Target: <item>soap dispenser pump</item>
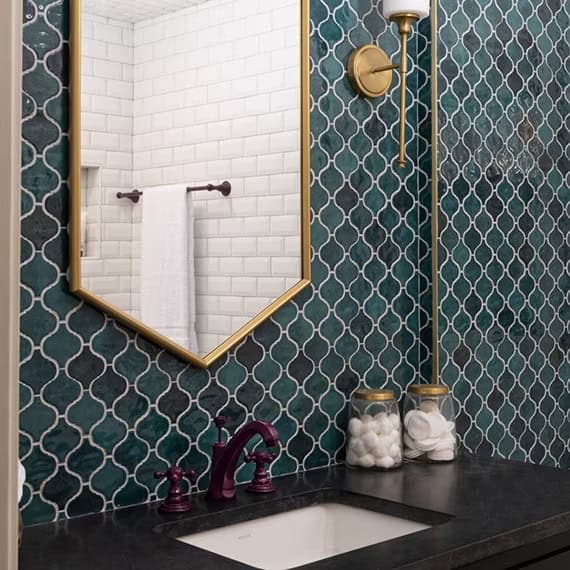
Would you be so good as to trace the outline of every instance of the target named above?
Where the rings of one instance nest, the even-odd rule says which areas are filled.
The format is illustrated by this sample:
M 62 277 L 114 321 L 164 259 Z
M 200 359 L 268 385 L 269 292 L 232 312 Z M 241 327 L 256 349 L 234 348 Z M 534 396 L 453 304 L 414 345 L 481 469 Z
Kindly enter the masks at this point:
M 279 437 L 276 428 L 270 423 L 258 420 L 251 421 L 239 429 L 227 443 L 223 441 L 223 428 L 226 422 L 224 417 L 218 416 L 213 420 L 218 429 L 218 442 L 213 445 L 211 474 L 209 487 L 206 498 L 213 501 L 234 499 L 236 492 L 235 476 L 239 461 L 248 443 L 256 436 L 261 436 L 267 448 L 279 445 Z

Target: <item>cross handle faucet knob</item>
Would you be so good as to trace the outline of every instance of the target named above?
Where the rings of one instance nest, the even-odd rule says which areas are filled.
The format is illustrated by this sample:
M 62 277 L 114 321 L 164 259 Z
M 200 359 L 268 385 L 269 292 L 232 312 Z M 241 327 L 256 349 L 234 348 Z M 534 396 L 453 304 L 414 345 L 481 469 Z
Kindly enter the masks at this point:
M 258 465 L 263 465 L 272 463 L 277 457 L 277 453 L 271 453 L 267 451 L 257 451 L 253 453 L 248 453 L 245 458 L 246 463 L 254 462 Z
M 188 496 L 184 496 L 181 483 L 184 478 L 188 478 L 192 480 L 197 476 L 194 470 L 186 471 L 180 467 L 176 466 L 171 466 L 167 471 L 163 472 L 158 471 L 154 473 L 154 478 L 159 479 L 166 478 L 170 484 L 166 500 L 159 506 L 159 511 L 165 513 L 182 513 L 189 512 L 192 507 Z
M 246 463 L 254 462 L 256 466 L 253 482 L 248 486 L 246 490 L 251 493 L 258 494 L 264 494 L 274 492 L 275 490 L 266 468 L 266 464 L 270 464 L 277 458 L 277 454 L 266 451 L 259 451 L 247 454 L 245 458 Z

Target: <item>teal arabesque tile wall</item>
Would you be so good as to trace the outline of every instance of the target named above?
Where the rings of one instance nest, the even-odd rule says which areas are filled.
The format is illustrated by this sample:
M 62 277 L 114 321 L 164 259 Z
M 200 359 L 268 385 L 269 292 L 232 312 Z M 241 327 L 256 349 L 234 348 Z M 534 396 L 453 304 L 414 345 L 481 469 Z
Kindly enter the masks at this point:
M 429 34 L 417 33 L 410 43 L 411 59 L 420 63 L 410 76 L 409 148 L 410 166 L 402 172 L 392 160 L 397 154 L 398 80 L 389 97 L 375 103 L 354 96 L 344 71 L 351 49 L 364 43 L 380 42 L 390 54 L 398 52 L 399 38 L 379 14 L 376 0 L 311 0 L 312 238 L 313 285 L 207 371 L 195 369 L 143 340 L 70 295 L 67 286 L 68 64 L 68 0 L 24 0 L 23 154 L 22 161 L 21 422 L 20 453 L 29 475 L 22 504 L 26 525 L 154 500 L 166 490 L 153 479 L 153 471 L 177 461 L 198 471 L 198 487 L 205 490 L 211 443 L 215 437 L 211 419 L 220 412 L 228 416 L 230 430 L 255 417 L 275 422 L 284 445 L 272 473 L 283 474 L 342 461 L 346 398 L 360 382 L 375 387 L 391 384 L 403 389 L 409 383 L 430 377 L 430 154 L 429 77 Z M 251 475 L 249 466 L 240 472 L 240 481 Z
M 411 44 L 411 57 L 418 62 L 410 81 L 410 159 L 420 167 L 400 172 L 391 162 L 397 148 L 397 82 L 389 98 L 375 103 L 355 97 L 343 71 L 352 47 L 377 41 L 394 54 L 399 43 L 371 0 L 312 0 L 311 80 L 313 286 L 208 371 L 197 370 L 144 341 L 74 298 L 67 292 L 67 142 L 68 122 L 67 0 L 41 3 L 25 0 L 24 26 L 21 353 L 21 455 L 28 471 L 23 515 L 29 524 L 152 500 L 164 492 L 151 476 L 154 470 L 176 460 L 199 470 L 199 488 L 205 489 L 214 414 L 227 414 L 231 430 L 255 416 L 276 422 L 284 444 L 272 472 L 277 475 L 342 461 L 345 398 L 360 381 L 371 386 L 395 385 L 401 389 L 411 382 L 430 378 L 430 162 L 429 25 L 424 22 Z M 570 468 L 569 200 L 568 69 L 570 56 L 564 33 L 569 27 L 568 7 L 558 0 L 459 3 L 439 0 L 440 213 L 441 379 L 452 387 L 460 409 L 458 427 L 467 450 Z M 248 467 L 240 472 L 241 481 L 250 475 Z
M 570 468 L 570 184 L 569 176 L 570 142 L 568 88 L 570 84 L 569 3 L 559 0 L 482 0 L 459 3 L 455 0 L 440 0 L 438 25 L 440 114 L 440 196 L 441 378 L 450 386 L 461 407 L 458 428 L 467 449 L 527 461 Z

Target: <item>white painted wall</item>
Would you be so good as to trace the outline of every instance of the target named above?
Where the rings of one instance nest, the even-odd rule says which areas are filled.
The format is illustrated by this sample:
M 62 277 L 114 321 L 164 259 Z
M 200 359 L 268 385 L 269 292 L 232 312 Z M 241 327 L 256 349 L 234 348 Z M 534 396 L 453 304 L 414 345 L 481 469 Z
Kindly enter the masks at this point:
M 2 393 L 0 404 L 0 504 L 0 568 L 7 570 L 16 570 L 18 566 L 18 508 L 17 504 L 18 472 L 18 413 L 19 347 L 20 231 L 21 131 L 22 69 L 21 61 L 22 47 L 22 3 L 17 0 L 6 0 L 0 3 L 0 74 L 3 80 L 0 85 L 0 185 L 2 201 L 0 212 L 0 262 L 2 269 L 0 277 L 0 355 L 3 365 L 3 372 L 0 382 Z

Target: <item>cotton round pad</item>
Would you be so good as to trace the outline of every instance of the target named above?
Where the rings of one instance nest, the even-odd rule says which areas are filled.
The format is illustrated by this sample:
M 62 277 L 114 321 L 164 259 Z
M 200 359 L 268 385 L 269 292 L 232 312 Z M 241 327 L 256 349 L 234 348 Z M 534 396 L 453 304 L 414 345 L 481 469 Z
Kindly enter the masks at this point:
M 410 437 L 415 440 L 423 439 L 430 436 L 431 430 L 431 426 L 430 419 L 427 413 L 416 410 L 412 410 L 405 415 L 404 424 Z

